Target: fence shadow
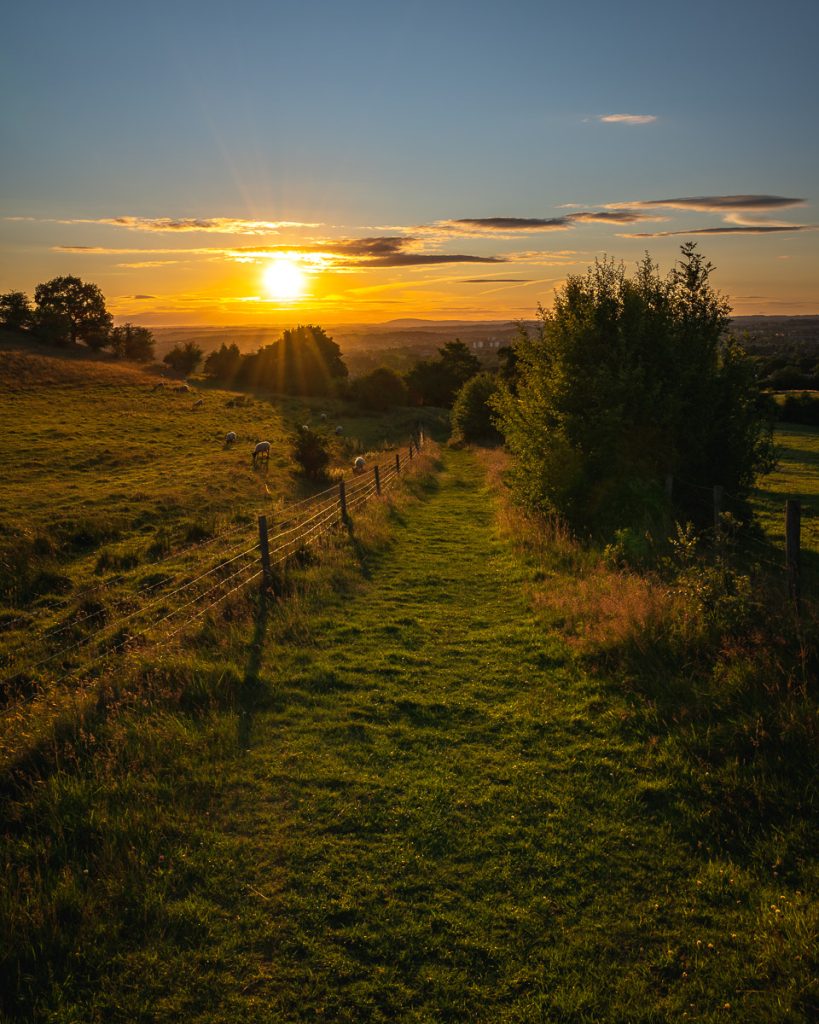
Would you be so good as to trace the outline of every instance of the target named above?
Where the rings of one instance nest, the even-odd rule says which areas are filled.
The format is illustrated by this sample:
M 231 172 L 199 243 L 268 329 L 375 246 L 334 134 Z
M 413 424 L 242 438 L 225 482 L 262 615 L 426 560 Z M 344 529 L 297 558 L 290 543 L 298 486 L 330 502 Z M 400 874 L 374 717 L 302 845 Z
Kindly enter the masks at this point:
M 254 716 L 260 700 L 260 675 L 271 602 L 274 598 L 268 594 L 266 590 L 262 590 L 258 597 L 254 619 L 254 626 L 249 648 L 249 654 L 237 702 L 237 746 L 240 751 L 246 751 L 251 747 Z

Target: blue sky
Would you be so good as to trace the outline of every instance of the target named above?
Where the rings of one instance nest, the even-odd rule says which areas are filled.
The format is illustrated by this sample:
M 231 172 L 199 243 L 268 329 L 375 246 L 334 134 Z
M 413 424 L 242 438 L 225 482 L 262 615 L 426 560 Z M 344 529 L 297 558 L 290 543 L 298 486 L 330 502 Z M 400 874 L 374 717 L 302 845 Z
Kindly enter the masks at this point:
M 38 4 L 5 13 L 0 81 L 3 92 L 0 290 L 25 289 L 60 272 L 99 282 L 118 314 L 155 323 L 284 318 L 312 304 L 325 319 L 378 319 L 401 315 L 522 316 L 550 298 L 554 287 L 604 252 L 633 263 L 647 247 L 665 268 L 686 236 L 623 237 L 718 228 L 731 233 L 702 235 L 701 247 L 718 267 L 717 283 L 741 312 L 819 312 L 819 195 L 819 3 L 622 3 L 355 2 L 245 3 Z M 383 247 L 349 257 L 351 239 L 407 238 L 391 252 L 500 260 L 479 276 L 470 262 L 383 261 Z M 271 258 L 301 261 L 307 283 L 298 300 L 264 295 L 259 280 Z M 620 209 L 636 213 L 631 224 L 578 217 L 562 225 L 548 223 L 573 212 L 591 214 Z M 640 204 L 694 197 L 712 202 L 652 207 Z M 206 231 L 171 226 L 194 218 L 210 224 Z M 546 223 L 489 225 L 500 217 Z M 744 207 L 723 199 L 748 196 Z

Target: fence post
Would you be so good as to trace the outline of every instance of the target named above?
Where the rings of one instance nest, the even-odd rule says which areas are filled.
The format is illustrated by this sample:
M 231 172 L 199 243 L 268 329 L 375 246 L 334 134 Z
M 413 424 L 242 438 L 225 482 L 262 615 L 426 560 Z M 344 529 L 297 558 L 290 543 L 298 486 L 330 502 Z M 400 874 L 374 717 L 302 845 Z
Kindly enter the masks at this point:
M 342 478 L 339 482 L 339 498 L 341 510 L 341 515 L 342 521 L 346 522 L 348 518 L 346 495 L 346 488 L 344 480 Z
M 412 439 L 410 439 L 408 447 L 408 454 L 410 461 L 413 457 L 413 444 Z
M 381 492 L 380 473 L 378 465 L 374 465 L 374 476 L 375 482 L 376 494 L 380 496 Z
M 401 465 L 400 462 L 400 453 L 396 451 L 395 462 L 396 468 L 396 472 L 400 474 Z
M 798 613 L 800 606 L 800 552 L 801 530 L 801 502 L 796 499 L 787 499 L 785 509 L 786 557 L 789 595 Z
M 269 548 L 267 519 L 265 515 L 259 515 L 258 520 L 262 569 L 263 572 L 261 588 L 263 593 L 266 593 L 271 583 L 271 572 Z
M 713 490 L 714 516 L 714 527 L 715 535 L 719 538 L 721 531 L 721 519 L 722 505 L 724 490 L 723 486 L 719 485 L 714 485 Z

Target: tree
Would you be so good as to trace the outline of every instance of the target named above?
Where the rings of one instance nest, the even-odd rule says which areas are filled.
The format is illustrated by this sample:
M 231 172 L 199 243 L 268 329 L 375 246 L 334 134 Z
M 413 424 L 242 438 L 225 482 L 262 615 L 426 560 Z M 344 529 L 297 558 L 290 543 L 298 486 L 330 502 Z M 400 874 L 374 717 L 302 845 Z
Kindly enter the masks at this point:
M 465 441 L 475 441 L 496 442 L 500 440 L 500 435 L 494 422 L 495 414 L 490 404 L 498 388 L 498 379 L 489 372 L 482 372 L 469 379 L 458 393 L 454 402 L 451 417 L 453 436 L 457 439 Z
M 328 395 L 335 391 L 338 383 L 347 377 L 348 372 L 339 347 L 321 327 L 312 325 L 300 326 L 284 331 L 281 339 L 244 358 L 239 372 L 239 381 L 246 385 L 266 387 L 279 393 L 298 395 Z
M 402 377 L 395 371 L 387 367 L 380 367 L 365 375 L 354 380 L 350 386 L 351 397 L 365 409 L 382 412 L 397 406 L 406 405 L 408 401 L 408 394 L 407 387 Z
M 422 360 L 407 374 L 406 381 L 411 396 L 417 404 L 451 407 L 455 396 L 467 381 L 481 370 L 481 363 L 461 340 L 457 339 L 439 348 L 439 358 L 435 360 Z
M 119 358 L 142 362 L 149 362 L 153 360 L 155 352 L 155 342 L 152 332 L 146 328 L 127 323 L 121 326 L 113 328 L 110 333 L 110 343 L 114 352 Z
M 26 293 L 13 291 L 0 295 L 0 325 L 13 330 L 22 330 L 28 328 L 32 321 L 32 310 Z
M 519 340 L 517 394 L 503 384 L 494 402 L 503 434 L 516 459 L 516 484 L 521 499 L 530 507 L 559 514 L 576 527 L 605 534 L 621 527 L 650 525 L 668 512 L 662 484 L 667 473 L 700 489 L 721 484 L 738 496 L 746 494 L 758 472 L 771 467 L 773 427 L 756 385 L 752 363 L 725 338 L 730 306 L 708 283 L 712 268 L 690 243 L 682 247 L 682 259 L 664 279 L 647 255 L 631 280 L 622 265 L 609 260 L 597 261 L 584 276 L 570 276 L 550 311 L 540 310 L 540 327 L 536 336 Z M 695 521 L 703 519 L 704 507 L 679 488 L 679 512 Z
M 164 356 L 163 362 L 171 367 L 176 372 L 186 375 L 193 372 L 202 360 L 203 354 L 201 347 L 190 341 L 181 345 L 177 345 Z
M 211 351 L 206 358 L 204 364 L 204 371 L 207 376 L 223 382 L 233 382 L 239 373 L 243 358 L 237 345 L 234 343 L 229 346 L 223 343 L 219 349 Z
M 323 479 L 331 457 L 328 448 L 328 442 L 325 436 L 311 429 L 307 426 L 301 426 L 293 442 L 293 458 L 307 477 L 314 479 Z
M 100 339 L 106 338 L 112 325 L 112 318 L 107 311 L 102 293 L 96 285 L 82 282 L 78 277 L 62 276 L 38 285 L 35 290 L 35 302 L 40 323 L 50 325 L 52 337 L 56 336 L 57 326 L 62 321 L 66 326 L 66 334 L 57 343 L 85 341 L 98 348 Z

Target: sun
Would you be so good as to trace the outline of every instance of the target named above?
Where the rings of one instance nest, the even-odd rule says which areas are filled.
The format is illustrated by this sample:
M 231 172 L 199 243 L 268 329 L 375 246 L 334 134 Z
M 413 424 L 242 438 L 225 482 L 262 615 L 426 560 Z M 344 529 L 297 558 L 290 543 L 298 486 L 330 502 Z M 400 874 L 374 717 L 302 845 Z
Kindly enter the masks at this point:
M 281 257 L 272 260 L 263 272 L 264 287 L 271 298 L 280 301 L 299 299 L 306 290 L 306 276 L 298 261 L 289 257 Z

